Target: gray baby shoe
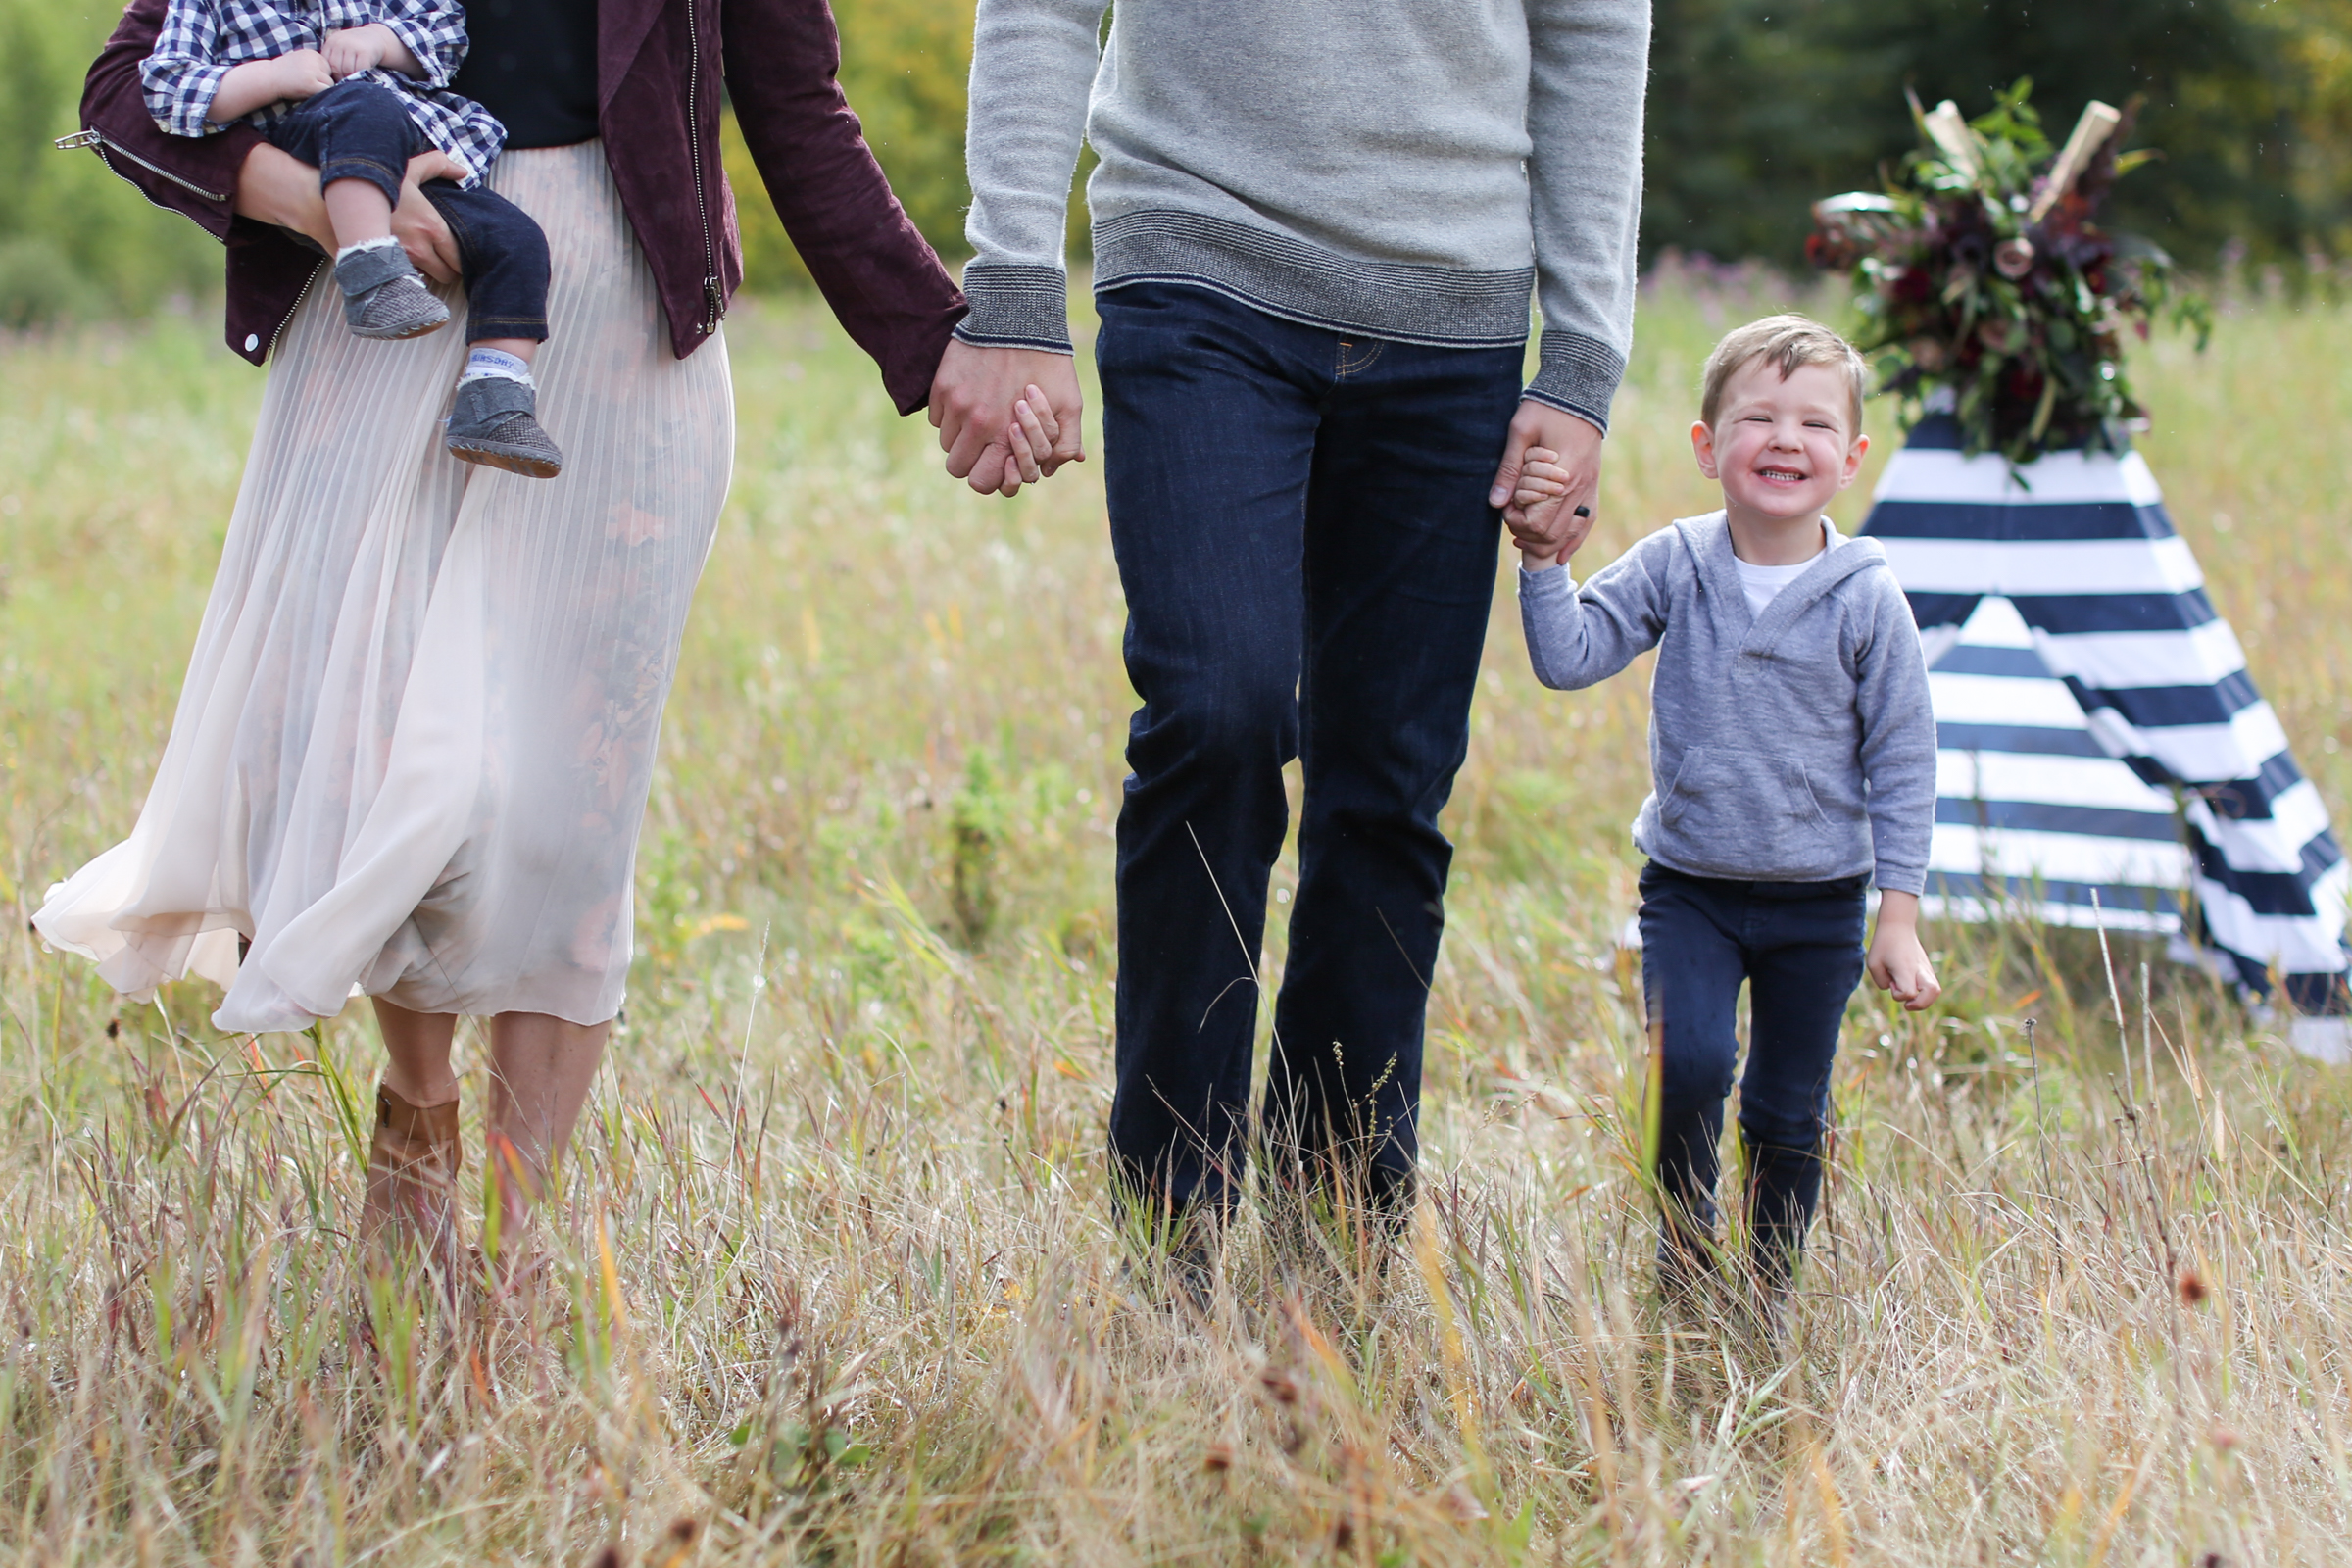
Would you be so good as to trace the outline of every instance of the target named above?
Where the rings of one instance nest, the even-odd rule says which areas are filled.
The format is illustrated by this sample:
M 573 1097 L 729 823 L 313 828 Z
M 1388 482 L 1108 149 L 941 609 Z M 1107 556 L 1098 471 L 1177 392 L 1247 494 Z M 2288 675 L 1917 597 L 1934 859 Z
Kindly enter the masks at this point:
M 535 387 L 504 376 L 481 376 L 460 382 L 445 432 L 445 446 L 458 459 L 535 478 L 552 478 L 561 473 L 563 455 L 535 418 Z
M 339 258 L 334 265 L 335 279 L 344 294 L 347 324 L 356 336 L 373 339 L 405 339 L 432 332 L 447 323 L 451 316 L 446 306 L 425 287 L 422 280 L 398 244 L 350 251 Z

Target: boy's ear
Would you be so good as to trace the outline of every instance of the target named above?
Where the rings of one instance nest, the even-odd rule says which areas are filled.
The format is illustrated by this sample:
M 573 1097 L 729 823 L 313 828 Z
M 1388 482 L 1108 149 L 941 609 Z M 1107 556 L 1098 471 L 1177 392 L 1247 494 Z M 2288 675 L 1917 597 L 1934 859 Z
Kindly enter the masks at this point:
M 1859 468 L 1870 445 L 1870 438 L 1865 434 L 1856 436 L 1850 446 L 1844 462 L 1839 483 L 1840 490 L 1850 485 L 1858 475 Z
M 1696 463 L 1703 476 L 1710 480 L 1718 479 L 1719 475 L 1711 429 L 1704 420 L 1693 422 L 1690 432 Z M 1849 463 L 1849 477 L 1854 466 Z

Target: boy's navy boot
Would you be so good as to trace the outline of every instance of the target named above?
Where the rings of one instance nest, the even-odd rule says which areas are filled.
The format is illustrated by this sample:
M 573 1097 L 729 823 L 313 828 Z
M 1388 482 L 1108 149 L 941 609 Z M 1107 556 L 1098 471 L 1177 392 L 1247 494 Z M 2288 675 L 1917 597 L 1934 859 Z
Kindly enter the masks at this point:
M 425 287 L 422 279 L 397 243 L 349 248 L 340 254 L 334 264 L 335 280 L 345 296 L 346 322 L 353 333 L 364 338 L 397 340 L 430 333 L 449 322 L 449 309 Z
M 535 386 L 504 375 L 481 375 L 460 382 L 445 435 L 445 446 L 461 461 L 488 466 L 533 478 L 551 478 L 561 473 L 563 455 L 535 418 Z

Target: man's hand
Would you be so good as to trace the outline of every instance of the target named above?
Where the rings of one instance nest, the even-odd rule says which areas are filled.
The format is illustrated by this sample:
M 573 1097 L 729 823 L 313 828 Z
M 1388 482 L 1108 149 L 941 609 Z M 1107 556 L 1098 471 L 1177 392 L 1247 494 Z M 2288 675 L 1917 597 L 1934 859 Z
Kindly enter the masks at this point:
M 410 49 L 383 24 L 370 24 L 357 27 L 330 30 L 324 34 L 320 50 L 327 66 L 337 80 L 379 67 L 417 78 L 425 74 Z
M 939 434 L 949 475 L 965 479 L 975 492 L 1014 496 L 1023 484 L 1051 476 L 1062 464 L 1084 461 L 1080 394 L 1073 355 L 1039 350 L 981 347 L 951 339 L 929 394 L 929 416 Z
M 1932 1005 L 1940 994 L 1940 985 L 1917 933 L 1919 903 L 1917 895 L 1882 890 L 1878 926 L 1867 958 L 1868 975 L 1878 988 L 1888 992 L 1910 1011 L 1921 1011 Z
M 1503 510 L 1504 521 L 1517 548 L 1533 558 L 1556 558 L 1574 550 L 1590 530 L 1596 511 L 1603 434 L 1585 419 L 1532 400 L 1522 402 L 1508 428 L 1505 450 L 1489 497 L 1489 506 Z M 1540 504 L 1532 508 L 1519 503 L 1520 478 L 1531 449 L 1545 449 L 1562 476 L 1559 495 L 1536 497 Z M 1582 517 L 1575 514 L 1580 506 L 1587 511 Z

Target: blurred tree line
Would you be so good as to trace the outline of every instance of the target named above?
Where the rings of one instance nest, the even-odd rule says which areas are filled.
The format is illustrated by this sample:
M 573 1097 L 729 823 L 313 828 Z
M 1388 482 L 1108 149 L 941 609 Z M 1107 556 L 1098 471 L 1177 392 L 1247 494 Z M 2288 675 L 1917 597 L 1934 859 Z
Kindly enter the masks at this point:
M 1927 106 L 1949 97 L 1970 117 L 1988 110 L 1994 90 L 2028 75 L 2051 139 L 2062 141 L 2085 101 L 2144 99 L 2132 144 L 2161 150 L 2162 160 L 2118 184 L 2106 220 L 2163 244 L 2192 268 L 2208 268 L 2233 240 L 2256 256 L 2352 256 L 2352 0 L 1655 0 L 1643 245 L 1797 263 L 1812 198 L 1878 184 L 1874 172 L 1917 143 L 1901 89 L 1908 84 Z
M 2192 267 L 2209 268 L 2234 241 L 2256 258 L 2352 257 L 2352 0 L 1656 0 L 1643 237 L 1644 257 L 1667 247 L 1795 265 L 1813 197 L 1874 183 L 1876 169 L 1913 144 L 1902 87 L 1981 113 L 1996 88 L 2029 74 L 2053 136 L 2062 136 L 2086 98 L 2146 98 L 2136 140 L 2166 156 L 2120 186 L 2113 220 L 2167 245 Z M 0 324 L 129 310 L 218 287 L 218 250 L 194 227 L 149 208 L 90 155 L 53 152 L 49 139 L 74 129 L 81 74 L 117 16 L 103 0 L 0 0 Z M 843 82 L 911 217 L 947 256 L 961 254 L 962 137 L 973 0 L 834 0 L 844 41 Z M 726 168 L 737 192 L 752 286 L 785 287 L 803 275 L 739 140 L 730 136 Z M 1074 214 L 1072 255 L 1084 256 L 1083 217 Z
M 89 153 L 58 153 L 51 140 L 78 128 L 77 108 L 83 74 L 117 19 L 115 8 L 86 0 L 0 0 L 0 325 L 19 326 L 47 319 L 141 311 L 173 294 L 196 294 L 219 288 L 220 247 L 196 226 L 152 207 Z

